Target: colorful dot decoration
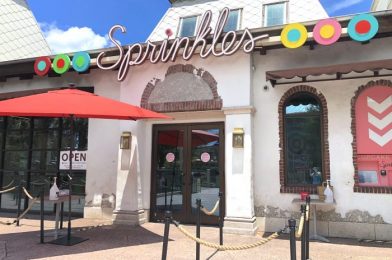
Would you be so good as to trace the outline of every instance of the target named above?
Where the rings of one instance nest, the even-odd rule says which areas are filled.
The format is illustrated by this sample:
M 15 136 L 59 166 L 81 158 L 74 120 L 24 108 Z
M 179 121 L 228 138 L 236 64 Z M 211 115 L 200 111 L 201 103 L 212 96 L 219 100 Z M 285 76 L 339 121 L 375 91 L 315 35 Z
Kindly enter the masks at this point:
M 67 54 L 62 54 L 56 55 L 53 61 L 51 61 L 50 57 L 40 57 L 35 60 L 34 66 L 34 70 L 36 74 L 40 76 L 44 76 L 48 74 L 51 68 L 58 74 L 63 74 L 70 70 L 71 64 L 74 70 L 80 73 L 88 70 L 91 64 L 91 58 L 88 52 L 79 52 L 75 53 L 72 59 L 72 64 L 70 58 Z
M 376 17 L 370 14 L 360 14 L 353 17 L 350 21 L 347 28 L 347 32 L 350 38 L 356 41 L 363 42 L 368 41 L 373 38 L 377 34 L 379 27 Z M 336 42 L 340 39 L 342 32 L 342 28 L 339 22 L 335 19 L 329 18 L 331 19 L 320 20 L 315 26 L 313 30 L 313 37 L 314 41 L 321 45 L 330 45 Z M 281 42 L 285 47 L 294 49 L 303 46 L 307 40 L 308 34 L 305 26 L 296 22 L 295 24 L 289 24 L 284 27 L 281 33 Z
M 56 55 L 52 63 L 53 70 L 58 74 L 62 74 L 66 73 L 69 69 L 71 64 L 71 61 L 68 55 L 62 54 Z
M 91 59 L 89 54 L 86 52 L 77 52 L 73 57 L 72 62 L 72 66 L 76 72 L 84 72 L 88 70 L 90 66 Z
M 34 65 L 34 70 L 37 75 L 43 77 L 41 76 L 45 76 L 49 71 L 51 67 L 51 61 L 49 57 L 40 57 L 36 59 Z
M 297 23 L 293 24 L 290 24 L 285 26 L 281 33 L 281 41 L 285 47 L 294 49 L 295 48 L 301 47 L 306 41 L 308 37 L 308 33 L 306 28 L 304 25 Z
M 369 41 L 371 39 L 377 34 L 379 27 L 378 21 L 377 20 L 373 15 L 367 14 L 361 14 L 356 16 L 349 22 L 347 30 L 348 30 L 348 34 L 353 40 L 361 42 Z
M 341 26 L 337 20 L 333 19 L 326 19 L 318 22 L 315 26 L 313 32 L 313 37 L 316 42 L 321 45 L 330 45 L 336 42 L 337 42 L 341 35 L 342 31 L 342 30 Z

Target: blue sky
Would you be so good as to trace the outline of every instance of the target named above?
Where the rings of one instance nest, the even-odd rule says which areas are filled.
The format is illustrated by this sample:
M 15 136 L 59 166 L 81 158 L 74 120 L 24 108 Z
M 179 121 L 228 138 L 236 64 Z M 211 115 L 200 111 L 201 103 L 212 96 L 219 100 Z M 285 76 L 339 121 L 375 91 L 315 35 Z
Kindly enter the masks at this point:
M 50 46 L 55 53 L 66 52 L 71 52 L 75 50 L 84 50 L 108 47 L 109 43 L 107 38 L 107 34 L 111 26 L 118 24 L 124 25 L 127 29 L 127 33 L 116 35 L 122 44 L 127 44 L 137 42 L 144 42 L 166 11 L 170 6 L 169 0 L 113 0 L 109 1 L 103 0 L 65 0 L 61 1 L 53 0 L 27 0 L 31 8 L 45 35 Z M 338 16 L 369 11 L 372 0 L 320 0 L 330 16 Z

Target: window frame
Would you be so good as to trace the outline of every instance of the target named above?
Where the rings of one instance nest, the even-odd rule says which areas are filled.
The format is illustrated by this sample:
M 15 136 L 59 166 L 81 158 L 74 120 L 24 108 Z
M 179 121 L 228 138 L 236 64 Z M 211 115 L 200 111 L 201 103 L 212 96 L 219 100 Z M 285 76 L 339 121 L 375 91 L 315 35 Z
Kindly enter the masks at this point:
M 262 20 L 263 27 L 266 27 L 279 26 L 278 24 L 276 25 L 267 25 L 268 18 L 267 13 L 267 7 L 270 6 L 279 4 L 283 4 L 284 5 L 284 9 L 283 13 L 284 15 L 283 19 L 283 23 L 279 25 L 281 25 L 286 24 L 288 20 L 288 13 L 289 15 L 288 8 L 288 1 L 275 1 L 277 2 L 272 2 L 264 3 L 263 6 L 263 22 Z
M 241 29 L 242 21 L 242 15 L 243 9 L 241 8 L 237 8 L 233 9 L 230 9 L 229 16 L 232 11 L 238 11 L 237 21 L 236 28 L 234 31 L 240 30 Z M 226 33 L 231 30 L 225 30 L 226 24 L 225 25 L 223 29 L 223 32 Z M 227 20 L 228 22 L 228 19 Z
M 328 130 L 328 108 L 326 99 L 323 94 L 313 87 L 306 85 L 296 85 L 287 90 L 282 96 L 278 104 L 279 122 L 279 152 L 280 156 L 279 163 L 279 173 L 280 193 L 290 193 L 297 194 L 303 191 L 309 192 L 311 194 L 317 194 L 317 185 L 313 184 L 307 185 L 287 185 L 286 178 L 286 170 L 285 151 L 286 147 L 285 138 L 285 106 L 290 99 L 295 95 L 301 92 L 311 95 L 319 102 L 321 110 L 320 115 L 320 128 L 322 132 L 321 138 L 322 146 L 322 162 L 323 166 L 322 171 L 322 176 L 323 180 L 330 179 L 330 164 Z
M 176 27 L 178 28 L 176 36 L 181 38 L 188 37 L 195 37 L 196 35 L 197 29 L 199 22 L 200 18 L 200 14 L 194 14 L 196 15 L 192 15 L 180 17 L 179 21 L 179 25 Z M 183 25 L 183 23 L 184 19 L 191 18 L 192 18 L 194 17 L 196 18 L 195 27 L 194 31 L 192 36 L 182 36 L 181 33 Z
M 321 172 L 322 182 L 326 181 L 325 170 L 324 172 L 325 164 L 324 159 L 323 125 L 323 110 L 322 105 L 318 97 L 310 93 L 306 92 L 297 92 L 287 98 L 284 103 L 283 108 L 284 116 L 283 114 L 284 119 L 283 126 L 283 131 L 285 146 L 284 153 L 285 173 L 284 171 L 285 179 L 285 186 L 289 187 L 308 186 L 314 186 L 316 187 L 322 184 L 288 184 L 288 162 L 289 164 L 288 155 L 288 140 L 286 128 L 287 128 L 287 123 L 286 119 L 293 118 L 318 118 L 320 123 L 320 141 L 321 163 Z M 307 112 L 288 114 L 286 112 L 287 103 L 294 99 L 302 95 L 309 96 L 313 98 L 317 101 L 320 108 L 320 112 Z

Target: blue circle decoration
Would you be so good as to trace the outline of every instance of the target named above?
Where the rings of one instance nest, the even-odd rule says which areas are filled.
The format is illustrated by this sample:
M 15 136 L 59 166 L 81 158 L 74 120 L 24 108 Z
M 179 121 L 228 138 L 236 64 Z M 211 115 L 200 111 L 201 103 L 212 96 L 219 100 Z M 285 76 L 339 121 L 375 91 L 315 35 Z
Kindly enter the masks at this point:
M 84 72 L 88 70 L 90 66 L 91 60 L 90 55 L 86 52 L 77 52 L 73 57 L 72 62 L 72 66 L 76 72 Z
M 377 34 L 379 28 L 379 24 L 377 20 L 373 15 L 367 14 L 359 14 L 350 20 L 350 21 L 347 28 L 348 30 L 348 34 L 353 40 L 361 42 L 369 41 L 371 39 Z M 366 30 L 363 25 L 367 25 L 365 24 L 370 24 L 370 29 L 365 32 L 362 30 Z
M 289 41 L 292 42 L 297 42 L 301 37 L 301 32 L 299 30 L 295 29 L 294 29 L 290 31 L 289 31 L 287 36 Z
M 47 65 L 46 62 L 41 60 L 41 61 L 38 62 L 37 67 L 40 71 L 46 70 L 45 69 Z

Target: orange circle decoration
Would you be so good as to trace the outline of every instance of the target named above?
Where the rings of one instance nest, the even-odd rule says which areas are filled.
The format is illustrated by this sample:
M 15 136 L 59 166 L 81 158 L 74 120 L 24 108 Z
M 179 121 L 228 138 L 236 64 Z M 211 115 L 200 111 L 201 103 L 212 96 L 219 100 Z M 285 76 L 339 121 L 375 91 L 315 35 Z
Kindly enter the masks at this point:
M 321 45 L 330 45 L 338 41 L 340 37 L 342 32 L 342 28 L 340 24 L 337 20 L 333 19 L 326 19 L 318 22 L 314 28 L 313 33 L 313 37 L 316 42 Z
M 37 75 L 42 77 L 48 74 L 48 73 L 51 68 L 51 62 L 50 58 L 45 56 L 46 57 L 40 57 L 35 60 L 34 66 L 34 70 Z
M 308 37 L 308 33 L 306 28 L 304 25 L 297 23 L 293 24 L 290 24 L 285 26 L 282 31 L 281 34 L 281 41 L 284 46 L 291 49 L 298 48 L 304 45 Z

